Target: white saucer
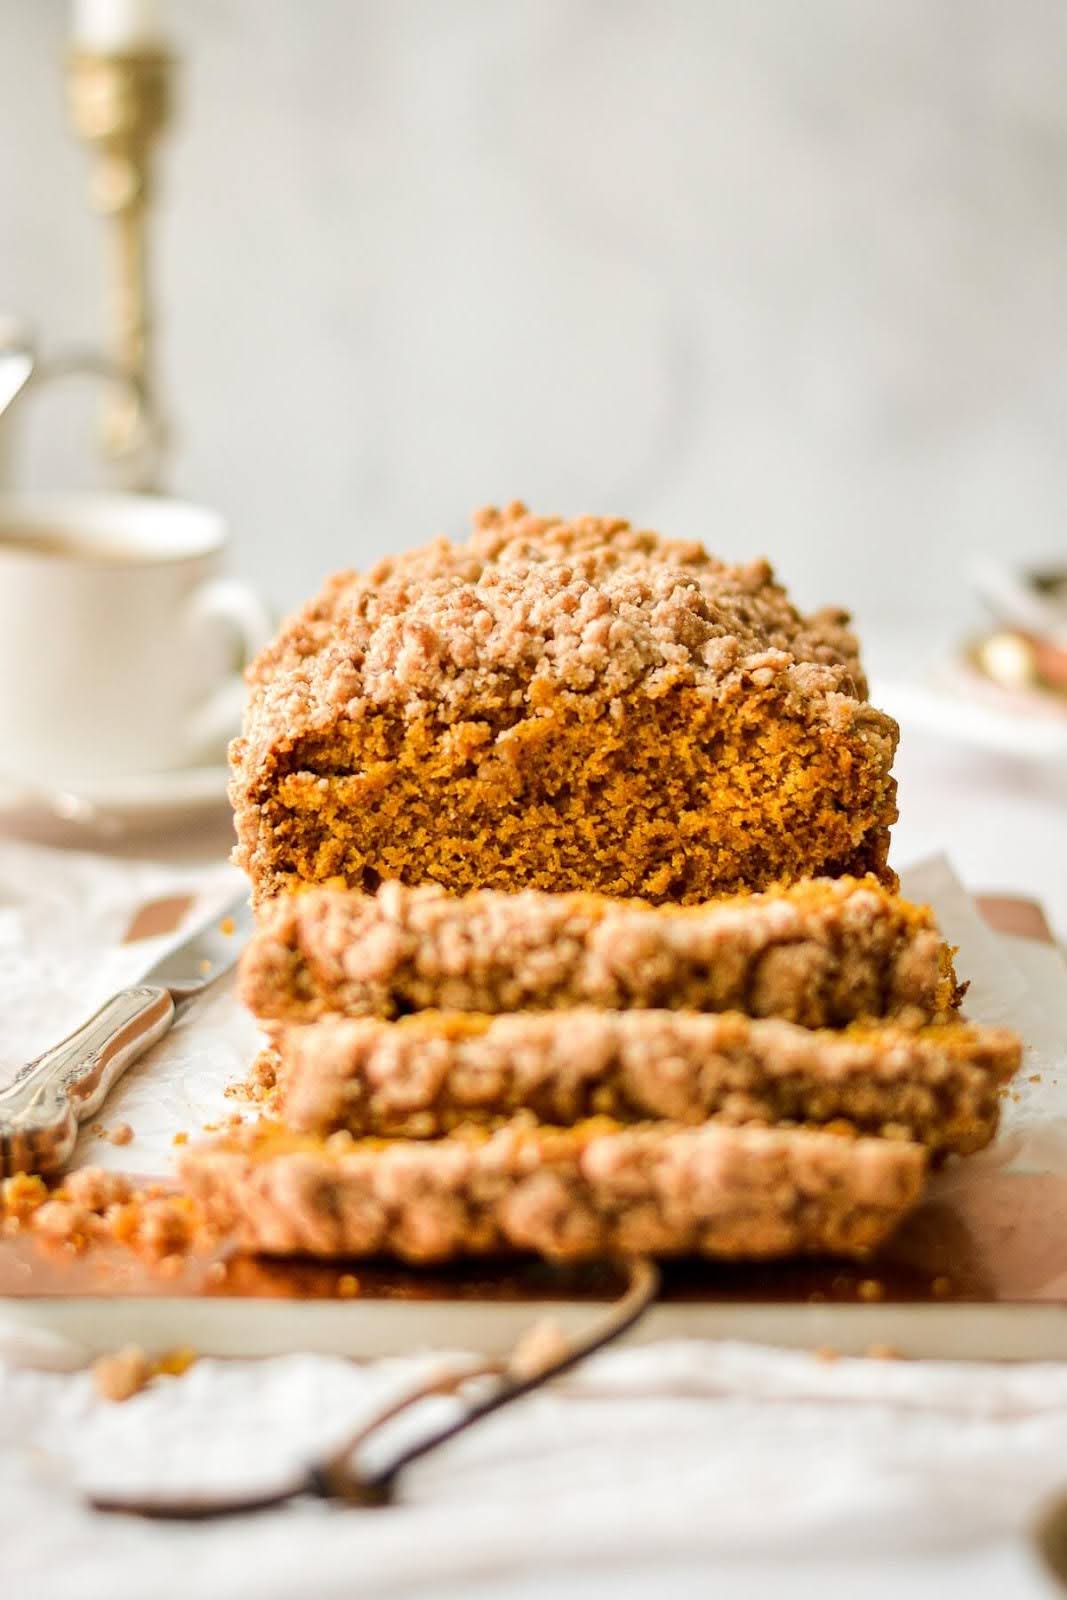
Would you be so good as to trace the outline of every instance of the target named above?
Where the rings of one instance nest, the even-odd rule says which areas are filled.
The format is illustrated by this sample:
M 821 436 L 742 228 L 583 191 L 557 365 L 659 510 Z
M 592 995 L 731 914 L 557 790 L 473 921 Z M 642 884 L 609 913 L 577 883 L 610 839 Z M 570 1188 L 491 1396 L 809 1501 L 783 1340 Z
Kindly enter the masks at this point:
M 225 808 L 229 768 L 221 763 L 155 773 L 50 784 L 33 784 L 5 776 L 0 777 L 0 828 L 51 841 L 96 844 L 128 835 L 189 823 Z
M 1033 692 L 1012 691 L 999 687 L 962 662 L 948 662 L 924 681 L 877 681 L 872 691 L 872 700 L 903 724 L 935 734 L 951 743 L 966 746 L 991 754 L 1037 761 L 1062 762 L 1067 760 L 1067 719 L 1059 703 Z

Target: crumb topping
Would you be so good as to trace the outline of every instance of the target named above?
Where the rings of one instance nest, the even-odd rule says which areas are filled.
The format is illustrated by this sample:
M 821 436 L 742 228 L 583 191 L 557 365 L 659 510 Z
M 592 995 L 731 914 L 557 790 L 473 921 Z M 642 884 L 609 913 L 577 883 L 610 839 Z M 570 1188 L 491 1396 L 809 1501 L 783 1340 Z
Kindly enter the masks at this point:
M 269 1020 L 311 1021 L 329 1011 L 391 1018 L 427 1008 L 490 1013 L 567 1008 L 580 1004 L 616 1009 L 659 1007 L 705 1011 L 737 1010 L 815 1026 L 833 1026 L 867 1016 L 923 1021 L 951 1013 L 959 993 L 950 956 L 929 910 L 891 894 L 872 880 L 837 879 L 803 882 L 788 889 L 691 906 L 651 906 L 592 894 L 502 893 L 486 890 L 456 898 L 435 887 L 384 883 L 373 897 L 345 890 L 312 889 L 267 905 L 241 963 L 241 995 L 254 1014 Z
M 571 521 L 534 516 L 517 503 L 479 513 L 469 542 L 456 545 L 444 539 L 380 562 L 364 573 L 342 572 L 329 579 L 319 596 L 290 619 L 278 639 L 251 667 L 252 705 L 246 736 L 234 749 L 239 764 L 257 749 L 328 725 L 340 714 L 356 722 L 375 708 L 401 707 L 406 715 L 429 711 L 442 722 L 519 707 L 548 707 L 562 696 L 602 710 L 639 685 L 652 699 L 683 683 L 725 697 L 748 681 L 761 688 L 779 678 L 797 696 L 824 701 L 830 719 L 850 726 L 867 690 L 846 613 L 832 608 L 805 617 L 793 606 L 765 560 L 730 567 L 693 542 L 665 539 L 618 519 L 584 517 Z M 867 720 L 873 738 L 891 736 L 891 720 L 873 712 Z

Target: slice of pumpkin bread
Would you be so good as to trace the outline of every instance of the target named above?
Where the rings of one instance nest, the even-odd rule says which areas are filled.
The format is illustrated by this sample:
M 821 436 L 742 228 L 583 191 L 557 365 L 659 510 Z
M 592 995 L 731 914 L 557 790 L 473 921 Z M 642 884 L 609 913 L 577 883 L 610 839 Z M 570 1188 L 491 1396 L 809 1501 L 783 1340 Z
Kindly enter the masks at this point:
M 861 1018 L 893 1019 L 912 1026 L 950 1017 L 960 994 L 950 955 L 929 908 L 909 903 L 868 878 L 809 881 L 786 889 L 683 907 L 619 901 L 597 895 L 482 891 L 455 898 L 437 887 L 384 883 L 373 897 L 348 890 L 315 889 L 266 904 L 241 965 L 241 997 L 261 1019 L 306 1022 L 332 1011 L 388 1019 L 427 1009 L 496 1013 L 525 1010 L 666 1008 L 778 1017 L 811 1027 L 839 1026 Z
M 913 1031 L 888 1025 L 854 1024 L 842 1031 L 811 1031 L 780 1020 L 659 1010 L 608 1012 L 582 1008 L 566 1013 L 477 1014 L 422 1012 L 396 1022 L 328 1017 L 307 1025 L 278 1025 L 275 1032 L 278 1116 L 293 1130 L 326 1135 L 341 1129 L 360 1135 L 436 1137 L 465 1122 L 496 1120 L 526 1109 L 546 1124 L 568 1125 L 602 1114 L 624 1123 L 660 1118 L 689 1125 L 705 1121 L 822 1124 L 845 1121 L 858 1132 L 913 1140 L 938 1153 L 970 1153 L 988 1144 L 997 1128 L 1002 1089 L 1019 1067 L 1021 1047 L 1014 1033 L 957 1022 Z
M 862 1256 L 878 1246 L 920 1198 L 926 1153 L 916 1144 L 882 1139 L 853 1139 L 822 1132 L 708 1125 L 684 1128 L 663 1123 L 623 1129 L 600 1120 L 559 1130 L 517 1120 L 492 1133 L 468 1129 L 435 1141 L 355 1141 L 340 1133 L 324 1143 L 283 1133 L 239 1135 L 187 1151 L 181 1162 L 181 1178 L 214 1225 L 226 1231 L 239 1247 L 264 1253 L 324 1256 L 391 1256 L 417 1263 L 512 1252 L 535 1252 L 554 1259 L 588 1259 L 621 1253 L 762 1259 L 807 1254 Z
M 840 610 L 801 615 L 763 561 L 729 567 L 693 544 L 634 530 L 624 520 L 536 518 L 515 505 L 481 513 L 467 544 L 437 543 L 331 579 L 254 664 L 244 730 L 231 749 L 238 862 L 248 871 L 257 900 L 293 886 L 337 879 L 367 891 L 384 879 L 437 883 L 457 893 L 475 888 L 575 890 L 688 902 L 818 875 L 873 874 L 892 884 L 887 841 L 896 810 L 891 767 L 899 731 L 891 718 L 869 706 L 855 641 Z

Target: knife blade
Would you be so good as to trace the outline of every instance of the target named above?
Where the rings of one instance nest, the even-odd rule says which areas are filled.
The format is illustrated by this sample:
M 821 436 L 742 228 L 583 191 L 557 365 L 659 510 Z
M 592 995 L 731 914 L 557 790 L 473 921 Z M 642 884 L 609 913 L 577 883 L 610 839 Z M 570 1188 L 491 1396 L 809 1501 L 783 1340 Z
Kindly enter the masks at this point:
M 144 973 L 140 983 L 165 987 L 174 998 L 176 1015 L 180 1015 L 195 996 L 233 966 L 252 932 L 254 919 L 248 896 L 245 892 L 220 911 L 200 924 L 182 941 L 166 953 Z
M 253 915 L 245 892 L 200 924 L 145 972 L 140 981 L 110 997 L 90 1018 L 66 1038 L 21 1068 L 9 1086 L 0 1091 L 0 1178 L 19 1173 L 53 1174 L 65 1165 L 74 1149 L 79 1123 L 95 1113 L 128 1067 L 169 1030 L 177 1016 L 236 962 L 253 928 Z

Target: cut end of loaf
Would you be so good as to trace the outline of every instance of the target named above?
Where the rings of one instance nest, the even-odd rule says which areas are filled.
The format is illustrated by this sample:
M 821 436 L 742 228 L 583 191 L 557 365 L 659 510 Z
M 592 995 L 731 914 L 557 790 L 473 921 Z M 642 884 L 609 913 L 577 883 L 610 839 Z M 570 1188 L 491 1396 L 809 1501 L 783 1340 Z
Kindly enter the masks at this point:
M 336 879 L 366 891 L 384 879 L 437 883 L 456 893 L 478 888 L 577 890 L 686 903 L 821 875 L 867 874 L 895 883 L 887 859 L 890 826 L 897 816 L 892 770 L 897 724 L 869 705 L 854 641 L 840 612 L 800 615 L 763 562 L 730 568 L 693 544 L 661 539 L 614 519 L 537 519 L 516 506 L 482 515 L 468 544 L 437 543 L 385 562 L 365 575 L 339 574 L 286 628 L 255 665 L 245 731 L 231 751 L 239 859 L 260 899 L 296 886 Z

